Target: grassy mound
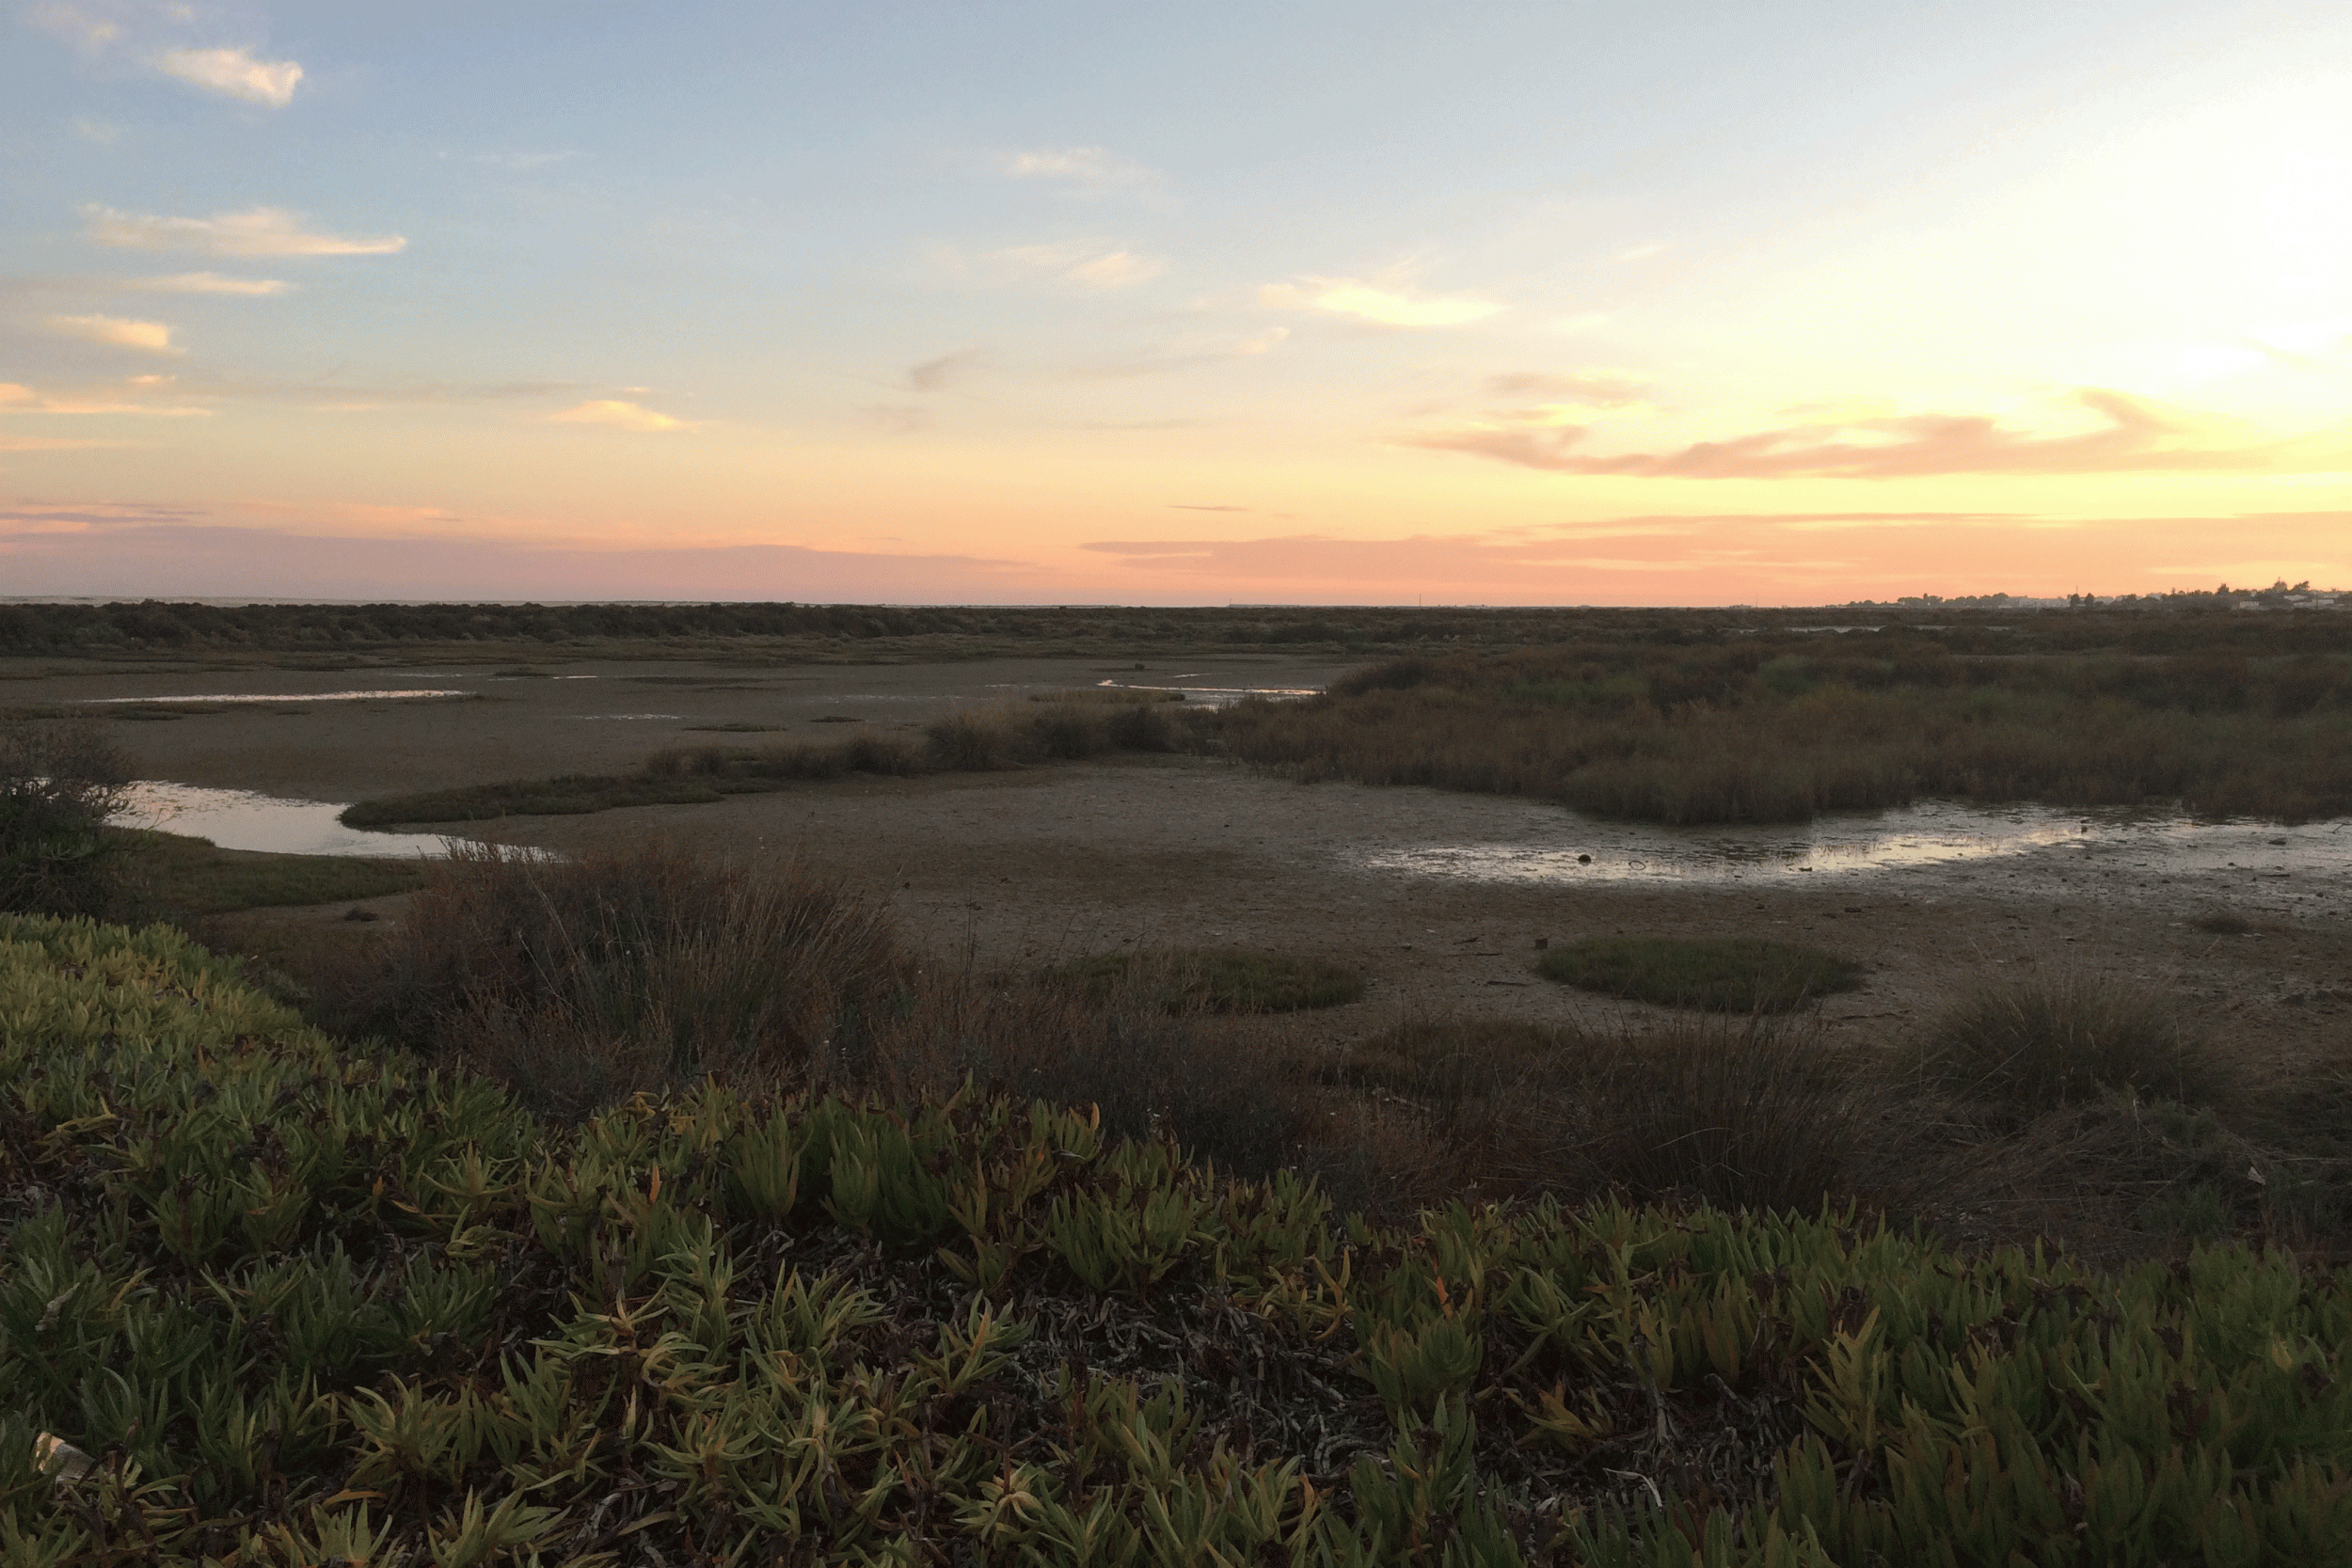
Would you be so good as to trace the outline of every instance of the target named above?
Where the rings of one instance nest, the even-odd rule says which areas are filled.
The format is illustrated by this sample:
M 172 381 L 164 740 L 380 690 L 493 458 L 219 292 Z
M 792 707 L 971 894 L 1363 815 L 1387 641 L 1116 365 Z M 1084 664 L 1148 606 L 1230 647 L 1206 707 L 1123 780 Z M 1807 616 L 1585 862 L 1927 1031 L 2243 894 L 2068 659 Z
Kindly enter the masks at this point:
M 401 1053 L 347 1054 L 172 934 L 0 919 L 0 1532 L 11 1560 L 246 1564 L 742 1560 L 1001 1562 L 1644 1563 L 2331 1561 L 2352 1533 L 2352 1277 L 2229 1246 L 2111 1277 L 2040 1253 L 1953 1258 L 1916 1239 L 1827 1219 L 1599 1207 L 1447 1207 L 1398 1230 L 1337 1220 L 1311 1185 L 1224 1181 L 1162 1142 L 1112 1140 L 1088 1114 L 977 1095 L 904 1105 L 698 1090 L 634 1101 L 575 1127 L 545 1125 L 481 1079 L 426 1070 Z
M 1758 939 L 1610 937 L 1587 939 L 1547 951 L 1536 967 L 1545 977 L 1581 989 L 1641 1001 L 1722 1012 L 1783 1012 L 1824 994 L 1851 990 L 1859 984 L 1860 966 L 1813 947 Z
M 1255 949 L 1214 948 L 1106 954 L 1082 959 L 1051 972 L 1051 978 L 1076 985 L 1098 998 L 1129 990 L 1147 992 L 1170 1012 L 1272 1013 L 1334 1006 L 1359 1000 L 1366 985 L 1361 974 L 1328 960 Z

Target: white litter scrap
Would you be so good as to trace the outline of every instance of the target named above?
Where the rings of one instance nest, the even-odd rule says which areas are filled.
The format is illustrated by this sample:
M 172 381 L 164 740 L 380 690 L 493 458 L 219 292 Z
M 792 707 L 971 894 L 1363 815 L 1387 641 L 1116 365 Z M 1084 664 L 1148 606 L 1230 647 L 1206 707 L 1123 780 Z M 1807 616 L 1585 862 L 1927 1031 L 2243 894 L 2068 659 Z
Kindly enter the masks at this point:
M 53 1434 L 40 1432 L 34 1440 L 34 1457 L 37 1467 L 53 1475 L 55 1485 L 61 1488 L 73 1486 L 97 1465 L 93 1457 Z

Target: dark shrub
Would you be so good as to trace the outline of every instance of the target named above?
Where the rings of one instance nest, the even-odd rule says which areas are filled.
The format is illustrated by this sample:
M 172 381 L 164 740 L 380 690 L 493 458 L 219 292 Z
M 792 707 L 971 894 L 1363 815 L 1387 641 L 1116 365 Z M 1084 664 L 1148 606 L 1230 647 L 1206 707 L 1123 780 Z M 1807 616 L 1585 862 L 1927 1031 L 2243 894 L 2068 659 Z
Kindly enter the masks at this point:
M 1537 968 L 1546 977 L 1583 989 L 1642 1001 L 1723 1012 L 1777 1012 L 1790 1010 L 1824 993 L 1851 990 L 1859 983 L 1860 966 L 1809 946 L 1749 938 L 1708 939 L 1612 937 L 1588 939 L 1547 951 Z
M 106 831 L 106 820 L 122 805 L 132 775 L 130 760 L 92 721 L 42 719 L 0 721 L 0 910 L 24 913 L 104 916 L 121 914 L 126 896 L 124 854 L 129 839 Z

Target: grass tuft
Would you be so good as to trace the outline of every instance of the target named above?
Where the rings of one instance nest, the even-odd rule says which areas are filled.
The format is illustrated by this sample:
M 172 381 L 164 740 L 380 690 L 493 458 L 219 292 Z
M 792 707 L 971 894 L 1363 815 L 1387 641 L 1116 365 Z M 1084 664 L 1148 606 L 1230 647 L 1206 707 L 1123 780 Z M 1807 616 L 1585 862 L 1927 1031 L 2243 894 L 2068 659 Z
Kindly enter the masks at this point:
M 1581 989 L 1630 999 L 1716 1012 L 1768 1013 L 1789 1011 L 1825 994 L 1855 989 L 1863 969 L 1856 963 L 1805 945 L 1746 938 L 1612 937 L 1587 939 L 1547 951 L 1536 967 L 1545 977 Z
M 2096 1100 L 2103 1092 L 2129 1090 L 2149 1098 L 2202 1107 L 2223 1098 L 2229 1072 L 2204 1039 L 2183 1026 L 2170 1002 L 2119 981 L 2062 971 L 1985 982 L 1956 999 L 1931 1026 L 1916 1057 L 1920 1073 L 1952 1092 L 2026 1117 Z

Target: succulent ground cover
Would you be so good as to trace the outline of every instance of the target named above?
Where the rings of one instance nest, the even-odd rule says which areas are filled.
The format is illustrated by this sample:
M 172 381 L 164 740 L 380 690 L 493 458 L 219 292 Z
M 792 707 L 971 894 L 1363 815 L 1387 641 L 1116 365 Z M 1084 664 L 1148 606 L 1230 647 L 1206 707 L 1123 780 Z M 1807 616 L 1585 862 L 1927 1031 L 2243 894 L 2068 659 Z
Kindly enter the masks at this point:
M 2352 1535 L 2352 1275 L 2230 1245 L 2114 1274 L 2036 1250 L 1963 1257 L 1848 1216 L 1454 1204 L 1390 1228 L 1339 1215 L 1302 1180 L 1230 1181 L 1164 1141 L 1111 1140 L 1089 1112 L 975 1094 L 904 1105 L 695 1086 L 565 1124 L 538 1119 L 487 1081 L 338 1045 L 245 986 L 234 969 L 171 932 L 0 917 L 0 1560 L 13 1563 L 976 1562 L 1791 1564 L 2339 1561 Z M 95 1462 L 70 1483 L 47 1436 Z

